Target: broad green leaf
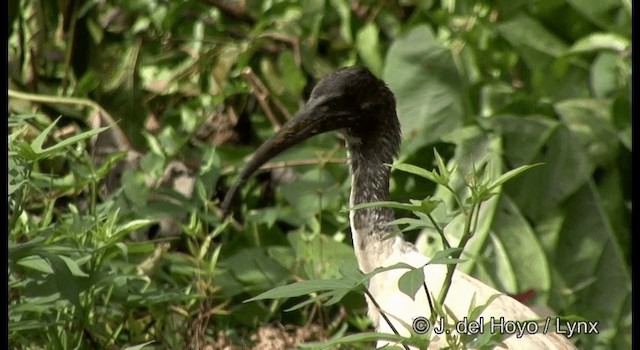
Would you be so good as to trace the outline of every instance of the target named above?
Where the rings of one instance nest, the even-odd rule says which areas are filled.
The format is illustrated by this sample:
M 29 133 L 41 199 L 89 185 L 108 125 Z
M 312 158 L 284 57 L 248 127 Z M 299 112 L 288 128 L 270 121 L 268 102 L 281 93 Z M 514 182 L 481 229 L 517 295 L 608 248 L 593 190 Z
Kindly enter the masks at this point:
M 279 68 L 282 73 L 283 81 L 284 85 L 288 92 L 295 94 L 299 94 L 307 83 L 307 81 L 300 68 L 295 62 L 293 54 L 290 50 L 284 50 L 278 58 L 278 62 Z
M 220 262 L 219 266 L 228 269 L 236 279 L 247 285 L 267 286 L 271 286 L 275 283 L 285 280 L 289 273 L 281 264 L 271 257 L 267 255 L 263 248 L 258 247 L 242 249 L 232 256 Z
M 573 99 L 556 103 L 554 106 L 558 114 L 563 122 L 576 138 L 582 148 L 582 152 L 587 156 L 593 165 L 606 166 L 614 162 L 619 153 L 619 141 L 617 135 L 617 131 L 612 123 L 611 108 L 611 104 L 609 100 L 589 99 Z
M 339 30 L 341 37 L 346 43 L 351 44 L 353 43 L 353 39 L 351 27 L 351 23 L 352 21 L 351 16 L 352 12 L 350 8 L 349 2 L 345 0 L 328 0 L 331 6 L 338 14 L 340 18 L 340 25 Z
M 554 131 L 561 123 L 541 115 L 522 116 L 516 115 L 497 115 L 490 118 L 483 118 L 478 120 L 483 126 L 500 133 L 503 143 L 504 155 L 508 163 L 515 166 L 532 163 L 539 152 Z
M 130 169 L 125 169 L 122 175 L 122 185 L 124 194 L 128 200 L 130 200 L 134 205 L 145 208 L 146 206 L 150 190 L 146 184 L 143 173 Z
M 43 273 L 48 274 L 52 274 L 53 270 L 49 262 L 45 259 L 36 255 L 28 256 L 21 259 L 16 262 L 17 265 L 30 269 Z
M 590 69 L 590 77 L 591 87 L 596 98 L 607 98 L 614 94 L 624 84 L 624 80 L 620 79 L 620 56 L 614 53 L 604 52 L 598 55 L 594 61 Z
M 451 51 L 440 42 L 427 25 L 417 25 L 404 33 L 393 42 L 387 51 L 386 60 L 382 76 L 396 96 L 397 100 L 397 111 L 403 130 L 404 141 L 403 148 L 406 152 L 416 151 L 424 146 L 436 141 L 461 125 L 463 117 L 462 101 L 460 95 L 462 87 L 458 72 Z
M 375 22 L 371 21 L 362 26 L 356 36 L 356 46 L 361 58 L 374 75 L 379 76 L 382 72 L 382 66 L 383 66 L 378 36 L 379 34 L 379 30 Z
M 547 292 L 551 287 L 551 275 L 547 258 L 538 239 L 527 221 L 515 204 L 507 195 L 503 195 L 500 199 L 499 207 L 494 220 L 491 237 L 493 245 L 500 253 L 488 264 L 495 267 L 495 274 L 493 278 L 496 282 L 500 290 L 515 294 L 528 289 L 534 289 L 537 295 L 547 296 Z M 510 281 L 508 274 L 500 272 L 506 270 L 512 273 Z M 544 302 L 544 298 L 537 301 Z
M 343 197 L 343 193 L 340 187 L 336 186 L 336 179 L 327 169 L 321 168 L 315 168 L 305 172 L 294 181 L 283 186 L 279 186 L 279 193 L 292 205 L 295 214 L 291 220 L 295 220 L 300 226 L 309 223 L 317 213 L 324 209 L 329 210 L 336 210 Z
M 8 246 L 8 255 L 10 263 L 16 262 L 24 258 L 35 259 L 42 259 L 34 253 L 45 243 L 45 237 L 41 236 L 38 236 L 33 239 L 23 243 L 16 243 L 12 241 L 9 241 Z M 43 232 L 47 233 L 51 230 L 46 230 Z
M 553 58 L 563 55 L 567 49 L 566 45 L 561 40 L 548 30 L 535 18 L 523 14 L 508 21 L 498 24 L 497 28 L 499 33 L 520 53 L 520 57 L 525 61 L 531 70 L 543 69 L 551 63 Z
M 578 12 L 584 16 L 590 21 L 607 29 L 614 30 L 620 34 L 631 35 L 631 3 L 627 0 L 568 0 L 567 2 Z
M 572 307 L 573 312 L 589 320 L 599 320 L 599 332 L 615 332 L 611 338 L 606 339 L 609 345 L 624 339 L 624 334 L 629 334 L 631 325 L 623 316 L 629 312 L 631 297 L 631 280 L 629 271 L 601 204 L 602 200 L 598 195 L 595 187 L 590 180 L 564 203 L 562 208 L 566 214 L 555 249 L 551 252 L 550 262 L 557 270 L 568 290 L 563 291 L 570 293 L 581 302 Z M 598 337 L 584 337 L 586 347 L 593 346 L 596 342 L 605 340 Z M 550 296 L 551 307 L 554 307 L 553 301 L 567 299 L 557 299 L 560 295 L 556 294 Z
M 295 254 L 297 264 L 301 265 L 309 278 L 335 278 L 341 275 L 339 270 L 347 266 L 355 267 L 357 264 L 352 247 L 341 242 L 337 242 L 327 235 L 321 234 L 311 234 L 298 231 L 288 234 L 288 240 Z
M 424 273 L 423 268 L 415 268 L 408 271 L 403 274 L 398 281 L 398 287 L 401 292 L 408 296 L 415 301 L 416 294 L 420 289 L 424 282 Z
M 560 127 L 555 129 L 534 161 L 543 163 L 543 165 L 534 168 L 509 182 L 505 183 L 502 189 L 510 194 L 512 198 L 525 216 L 534 221 L 541 219 L 549 212 L 555 210 L 560 203 L 587 182 L 592 173 L 594 166 L 590 161 L 578 138 L 565 127 Z
M 53 271 L 52 275 L 56 284 L 58 290 L 62 296 L 64 298 L 71 302 L 74 306 L 81 307 L 79 296 L 82 291 L 82 288 L 79 284 L 79 279 L 73 275 L 72 271 L 69 264 L 70 259 L 64 259 L 60 256 L 49 253 L 41 253 L 41 256 L 45 258 L 49 263 Z

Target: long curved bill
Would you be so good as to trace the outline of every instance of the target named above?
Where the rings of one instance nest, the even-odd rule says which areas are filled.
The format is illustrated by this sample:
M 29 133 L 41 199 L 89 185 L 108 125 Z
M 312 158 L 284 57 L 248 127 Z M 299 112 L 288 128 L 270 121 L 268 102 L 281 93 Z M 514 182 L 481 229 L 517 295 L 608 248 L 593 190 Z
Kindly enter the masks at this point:
M 290 120 L 273 136 L 266 141 L 259 147 L 245 166 L 240 172 L 236 181 L 228 191 L 222 203 L 221 208 L 224 218 L 228 215 L 235 196 L 254 172 L 265 163 L 287 149 L 315 135 L 329 131 L 343 128 L 345 123 L 349 119 L 345 114 L 338 111 L 332 111 L 332 113 L 327 113 L 324 103 L 325 99 L 320 98 L 318 99 L 310 99 L 296 116 Z

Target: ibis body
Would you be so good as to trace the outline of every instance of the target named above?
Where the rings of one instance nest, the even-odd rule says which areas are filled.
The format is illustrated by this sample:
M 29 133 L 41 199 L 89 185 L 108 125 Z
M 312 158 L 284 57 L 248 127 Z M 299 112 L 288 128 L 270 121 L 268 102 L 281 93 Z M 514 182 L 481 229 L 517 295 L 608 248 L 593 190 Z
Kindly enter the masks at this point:
M 260 166 L 286 149 L 312 136 L 334 130 L 341 130 L 346 138 L 352 181 L 349 205 L 388 200 L 390 169 L 384 164 L 390 164 L 397 154 L 401 139 L 400 125 L 396 113 L 395 97 L 383 81 L 378 79 L 366 69 L 361 67 L 341 68 L 320 81 L 313 90 L 308 101 L 297 115 L 283 126 L 279 131 L 256 150 L 251 159 L 241 171 L 237 180 L 226 195 L 222 205 L 223 213 L 227 214 L 237 191 Z M 381 266 L 390 266 L 400 262 L 423 269 L 426 284 L 432 295 L 438 295 L 443 284 L 447 269 L 445 265 L 427 265 L 429 258 L 419 253 L 413 244 L 405 241 L 388 222 L 394 220 L 393 210 L 374 206 L 350 211 L 350 224 L 354 249 L 359 267 L 365 274 Z M 418 318 L 431 316 L 426 293 L 417 292 L 415 300 L 398 289 L 398 280 L 407 269 L 393 269 L 375 275 L 369 282 L 368 289 L 390 322 L 384 319 L 371 300 L 367 299 L 369 315 L 378 332 L 393 333 L 393 328 L 401 335 L 409 336 L 412 331 L 412 323 Z M 469 314 L 470 304 L 481 305 L 494 298 L 480 316 L 487 322 L 514 321 L 525 322 L 541 318 L 527 306 L 466 274 L 456 271 L 453 275 L 452 284 L 444 303 L 460 321 Z M 545 333 L 541 331 L 533 334 L 512 334 L 501 341 L 509 349 L 575 349 L 572 343 L 562 336 L 552 331 Z M 437 348 L 446 344 L 446 335 L 433 332 L 430 348 Z M 378 346 L 384 346 L 387 342 L 379 341 Z M 493 331 L 501 331 L 497 323 Z

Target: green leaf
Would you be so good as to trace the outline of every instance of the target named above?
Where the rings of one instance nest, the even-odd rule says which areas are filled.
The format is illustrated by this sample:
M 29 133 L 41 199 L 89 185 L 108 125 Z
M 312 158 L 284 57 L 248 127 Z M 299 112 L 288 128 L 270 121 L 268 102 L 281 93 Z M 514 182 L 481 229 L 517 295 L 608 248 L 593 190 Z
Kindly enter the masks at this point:
M 439 153 L 438 153 L 436 148 L 434 148 L 434 156 L 436 160 L 439 173 L 441 179 L 444 183 L 448 183 L 451 176 L 451 173 L 447 168 L 444 162 Z
M 279 68 L 282 73 L 283 82 L 285 87 L 290 93 L 295 94 L 299 94 L 307 83 L 306 79 L 300 68 L 295 62 L 295 60 L 292 51 L 288 50 L 284 50 L 278 58 L 278 62 Z
M 17 260 L 16 264 L 23 267 L 36 271 L 47 274 L 52 274 L 53 270 L 49 262 L 45 259 L 41 257 L 36 255 L 28 256 Z
M 532 17 L 524 15 L 520 15 L 508 21 L 498 24 L 497 29 L 500 34 L 519 52 L 522 59 L 526 62 L 530 69 L 534 70 L 543 69 L 551 63 L 554 58 L 559 57 L 565 53 L 567 49 L 566 45 L 561 40 L 548 30 L 536 19 Z
M 627 35 L 631 36 L 631 3 L 627 0 L 567 0 L 568 3 L 578 12 L 587 18 L 591 22 L 608 29 Z
M 52 277 L 53 276 L 58 290 L 63 298 L 64 298 L 71 302 L 75 307 L 81 307 L 79 296 L 82 291 L 82 289 L 79 283 L 79 279 L 74 276 L 70 267 L 75 264 L 68 264 L 73 261 L 69 259 L 64 259 L 60 256 L 49 253 L 40 253 L 40 255 L 48 261 L 53 271 Z M 76 264 L 73 269 L 79 269 Z
M 139 350 L 143 349 L 148 345 L 153 343 L 157 341 L 147 341 L 149 342 L 142 343 L 134 346 L 129 346 L 122 349 L 124 350 Z
M 625 50 L 629 47 L 630 43 L 628 39 L 620 35 L 613 33 L 592 33 L 587 36 L 576 41 L 568 50 L 569 53 L 579 53 L 604 50 L 610 50 L 619 53 Z
M 442 202 L 440 199 L 434 199 L 430 197 L 428 197 L 419 202 L 420 208 L 420 212 L 424 214 L 429 214 L 435 210 Z
M 357 263 L 352 247 L 344 243 L 336 241 L 327 235 L 321 234 L 309 235 L 311 234 L 299 231 L 288 234 L 288 239 L 296 257 L 296 264 L 300 264 L 309 278 L 336 278 L 343 274 L 339 271 L 347 267 L 356 267 Z
M 599 320 L 600 332 L 612 332 L 621 337 L 631 331 L 630 324 L 625 322 L 625 315 L 629 314 L 631 297 L 631 276 L 620 249 L 602 206 L 602 202 L 591 180 L 570 197 L 562 207 L 566 214 L 557 239 L 557 246 L 550 253 L 550 265 L 554 267 L 566 287 L 563 291 L 582 301 L 572 308 L 573 312 L 589 320 Z M 598 337 L 584 337 L 585 347 L 595 346 L 596 342 L 605 340 Z M 562 299 L 557 299 L 560 294 L 550 295 L 551 307 L 558 309 L 566 305 L 554 305 L 553 300 L 566 300 L 566 296 Z M 615 341 L 616 335 L 606 341 L 611 344 Z
M 544 164 L 542 163 L 538 163 L 534 164 L 528 165 L 518 167 L 507 172 L 503 174 L 493 181 L 487 186 L 487 191 L 491 191 L 495 189 L 511 179 L 532 168 Z
M 327 299 L 328 297 L 336 294 L 336 290 L 332 290 L 332 291 L 321 293 L 314 297 L 310 298 L 295 305 L 284 310 L 285 312 L 289 312 L 297 310 L 305 306 Z M 323 304 L 328 307 L 329 303 L 329 302 L 328 301 Z
M 536 159 L 545 166 L 536 167 L 505 184 L 506 190 L 511 196 L 525 216 L 534 221 L 541 219 L 547 213 L 554 210 L 560 203 L 588 181 L 594 166 L 589 160 L 585 151 L 580 144 L 576 136 L 565 127 L 561 126 L 554 131 Z
M 125 169 L 122 175 L 122 183 L 123 191 L 127 199 L 131 201 L 135 205 L 141 207 L 146 207 L 147 202 L 149 194 L 149 189 L 145 181 L 144 176 L 141 172 L 131 169 Z
M 617 136 L 617 131 L 613 126 L 611 114 L 611 104 L 608 100 L 588 99 L 572 99 L 559 102 L 554 105 L 557 112 L 563 122 L 576 138 L 579 144 L 582 148 L 584 154 L 588 156 L 592 164 L 596 165 L 605 166 L 614 162 L 619 153 L 619 140 Z
M 344 344 L 371 342 L 382 340 L 386 340 L 394 342 L 398 342 L 406 340 L 407 338 L 397 335 L 385 333 L 369 332 L 355 334 L 344 336 L 320 343 L 311 343 L 301 344 L 300 348 L 322 349 L 335 348 L 339 345 Z M 426 341 L 422 339 L 421 345 L 424 346 Z M 385 349 L 390 349 L 390 347 L 385 347 Z
M 455 264 L 466 261 L 466 259 L 452 258 L 450 257 L 456 254 L 460 254 L 464 248 L 452 247 L 450 248 L 444 249 L 436 252 L 431 258 L 428 264 Z
M 267 299 L 272 299 L 287 298 L 299 296 L 323 291 L 340 289 L 353 287 L 353 285 L 340 279 L 328 279 L 326 280 L 306 280 L 287 285 L 276 287 L 268 291 L 262 293 L 252 298 L 246 300 L 243 302 L 248 302 Z
M 9 323 L 9 328 L 10 332 L 19 332 L 23 331 L 32 330 L 41 331 L 41 330 L 56 324 L 54 321 L 52 321 L 30 320 L 20 321 L 14 322 L 10 320 Z M 12 304 L 12 308 L 14 307 Z
M 395 169 L 423 177 L 435 183 L 443 186 L 447 186 L 448 182 L 437 174 L 433 172 L 410 164 L 399 163 L 397 164 L 393 164 L 392 169 L 396 170 Z
M 416 294 L 423 285 L 424 281 L 424 272 L 422 267 L 411 269 L 403 274 L 398 281 L 398 287 L 401 292 L 408 296 L 415 301 Z
M 242 249 L 232 256 L 219 263 L 221 267 L 229 269 L 235 278 L 244 284 L 260 286 L 264 287 L 271 286 L 284 280 L 289 276 L 289 272 L 277 261 L 273 258 L 267 255 L 265 249 L 260 247 Z
M 156 222 L 154 220 L 142 219 L 136 219 L 138 220 L 133 220 L 119 226 L 115 229 L 114 236 L 119 238 L 134 231 L 145 227 L 151 225 Z
M 360 56 L 365 63 L 366 66 L 371 70 L 374 75 L 379 76 L 382 72 L 382 58 L 380 54 L 380 48 L 378 36 L 379 34 L 379 30 L 375 22 L 371 21 L 362 26 L 356 36 L 356 46 Z
M 64 148 L 89 138 L 108 129 L 108 127 L 102 127 L 86 131 L 63 140 L 48 148 L 44 149 L 42 147 L 49 134 L 61 117 L 59 117 L 53 122 L 34 139 L 30 145 L 31 148 L 35 153 L 38 158 L 42 158 L 50 156 Z
M 619 78 L 621 73 L 619 66 L 621 63 L 621 59 L 619 55 L 609 52 L 603 52 L 598 55 L 594 61 L 590 69 L 590 79 L 591 87 L 596 98 L 606 98 L 612 96 L 619 88 L 625 84 L 625 80 Z
M 518 208 L 508 195 L 500 196 L 500 202 L 492 227 L 491 239 L 494 247 L 500 251 L 493 260 L 488 263 L 495 267 L 493 276 L 499 290 L 515 294 L 528 289 L 534 289 L 538 295 L 545 296 L 547 291 L 551 288 L 551 274 L 549 264 L 545 253 L 538 238 L 529 224 Z M 505 269 L 511 272 L 511 280 L 509 280 L 509 274 L 500 272 Z M 544 302 L 542 298 L 537 300 Z
M 532 163 L 537 155 L 543 147 L 556 128 L 561 125 L 558 121 L 538 115 L 527 116 L 513 115 L 497 115 L 490 118 L 483 118 L 478 120 L 481 125 L 486 128 L 500 133 L 502 139 L 504 156 L 508 164 L 518 165 Z
M 382 76 L 396 96 L 397 102 L 397 111 L 403 130 L 404 141 L 403 150 L 410 153 L 438 140 L 462 124 L 463 116 L 463 111 L 460 93 L 463 89 L 453 55 L 448 47 L 444 46 L 435 36 L 429 26 L 421 24 L 408 30 L 397 38 L 388 49 L 384 68 Z

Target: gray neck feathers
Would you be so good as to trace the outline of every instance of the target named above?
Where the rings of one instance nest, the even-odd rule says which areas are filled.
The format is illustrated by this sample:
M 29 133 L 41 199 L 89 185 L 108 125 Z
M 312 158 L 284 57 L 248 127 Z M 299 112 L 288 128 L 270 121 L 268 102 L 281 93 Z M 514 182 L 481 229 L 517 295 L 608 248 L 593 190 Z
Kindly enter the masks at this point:
M 391 164 L 396 151 L 394 147 L 385 147 L 381 145 L 372 146 L 363 144 L 361 140 L 351 139 L 348 146 L 350 159 L 350 166 L 352 174 L 352 185 L 350 201 L 351 205 L 379 201 L 385 201 L 389 199 L 389 182 L 390 170 L 385 164 Z M 381 265 L 389 254 L 394 241 L 394 234 L 395 228 L 386 224 L 394 219 L 394 214 L 391 208 L 374 207 L 355 210 L 350 213 L 350 218 L 354 248 L 360 269 L 366 273 Z

